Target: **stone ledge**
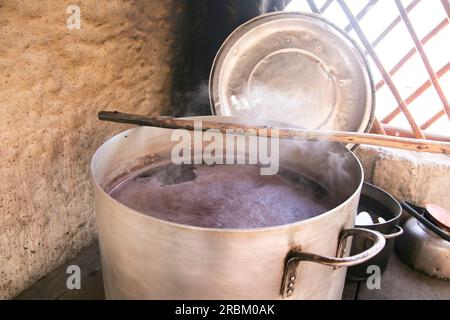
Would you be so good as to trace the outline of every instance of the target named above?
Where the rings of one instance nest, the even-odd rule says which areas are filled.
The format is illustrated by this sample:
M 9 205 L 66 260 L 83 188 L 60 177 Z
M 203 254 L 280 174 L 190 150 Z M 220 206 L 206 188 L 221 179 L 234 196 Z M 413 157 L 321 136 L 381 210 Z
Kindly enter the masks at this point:
M 426 153 L 422 153 L 375 147 L 361 146 L 355 153 L 362 163 L 365 174 L 365 180 L 383 189 L 388 192 L 399 200 L 408 200 L 419 205 L 424 205 L 427 203 L 435 203 L 449 210 L 450 210 L 450 198 L 449 194 L 450 178 L 450 156 Z

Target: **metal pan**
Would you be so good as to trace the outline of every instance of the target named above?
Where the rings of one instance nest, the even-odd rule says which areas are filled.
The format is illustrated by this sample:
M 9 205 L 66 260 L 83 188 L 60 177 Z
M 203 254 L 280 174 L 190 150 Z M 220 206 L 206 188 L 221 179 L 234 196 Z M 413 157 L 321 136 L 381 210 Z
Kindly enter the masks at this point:
M 367 61 L 359 48 L 346 33 L 318 15 L 293 12 L 278 12 L 260 16 L 242 25 L 231 34 L 221 47 L 215 59 L 210 76 L 210 99 L 213 114 L 253 118 L 281 122 L 290 126 L 310 129 L 339 130 L 359 132 L 369 132 L 373 120 L 374 110 L 374 87 Z

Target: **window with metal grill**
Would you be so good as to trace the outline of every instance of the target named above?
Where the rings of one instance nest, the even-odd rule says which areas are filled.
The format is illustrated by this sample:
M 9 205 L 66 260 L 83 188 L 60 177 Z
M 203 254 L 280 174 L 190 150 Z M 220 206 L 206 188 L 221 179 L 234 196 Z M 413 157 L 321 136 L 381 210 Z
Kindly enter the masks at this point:
M 449 0 L 293 0 L 287 4 L 285 11 L 308 11 L 318 13 L 349 33 L 351 37 L 357 41 L 365 52 L 370 64 L 376 86 L 376 119 L 372 131 L 382 134 L 450 141 L 450 72 L 450 29 L 449 25 L 450 5 Z

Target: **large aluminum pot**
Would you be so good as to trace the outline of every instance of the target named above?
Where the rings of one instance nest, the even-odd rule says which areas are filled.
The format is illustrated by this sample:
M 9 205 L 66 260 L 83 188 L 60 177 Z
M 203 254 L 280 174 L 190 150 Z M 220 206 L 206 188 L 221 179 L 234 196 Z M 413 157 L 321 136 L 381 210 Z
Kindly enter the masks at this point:
M 374 256 L 383 248 L 385 241 L 379 232 L 362 229 L 353 229 L 363 180 L 363 169 L 356 157 L 340 144 L 329 144 L 280 142 L 280 165 L 295 169 L 323 183 L 341 200 L 336 208 L 310 219 L 287 225 L 255 229 L 212 229 L 182 225 L 157 219 L 143 214 L 129 208 L 110 197 L 108 193 L 112 186 L 132 172 L 144 166 L 154 165 L 170 156 L 171 147 L 177 143 L 170 139 L 172 130 L 146 127 L 140 127 L 120 133 L 101 146 L 94 155 L 91 166 L 95 196 L 96 215 L 106 297 L 111 299 L 341 299 L 346 273 L 346 267 L 364 262 Z M 374 244 L 368 250 L 351 257 L 347 257 L 351 243 L 350 236 L 358 236 L 372 239 Z M 213 122 L 218 117 L 199 117 Z M 218 118 L 222 121 L 230 121 L 224 118 Z

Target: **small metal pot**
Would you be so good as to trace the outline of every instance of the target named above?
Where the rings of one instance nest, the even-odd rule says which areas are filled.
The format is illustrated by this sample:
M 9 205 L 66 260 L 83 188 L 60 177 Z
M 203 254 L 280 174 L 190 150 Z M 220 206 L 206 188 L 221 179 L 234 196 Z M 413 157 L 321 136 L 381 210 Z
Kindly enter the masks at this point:
M 431 214 L 426 209 L 404 201 L 401 206 L 413 216 L 404 224 L 405 233 L 396 244 L 395 248 L 398 255 L 403 262 L 415 269 L 427 275 L 447 280 L 450 280 L 450 229 L 433 218 Z
M 386 240 L 386 244 L 383 250 L 373 258 L 362 264 L 348 268 L 348 279 L 355 281 L 362 281 L 367 279 L 372 274 L 367 272 L 368 267 L 374 265 L 379 267 L 381 272 L 384 272 L 388 264 L 389 258 L 394 246 L 395 237 L 400 236 L 403 232 L 402 228 L 398 225 L 402 210 L 398 201 L 385 191 L 375 186 L 368 183 L 364 183 L 358 208 L 358 212 L 365 211 L 376 216 L 382 217 L 386 222 L 382 223 L 378 223 L 371 225 L 356 225 L 356 227 L 369 229 L 377 231 L 383 234 Z M 361 252 L 370 245 L 363 239 L 359 238 L 353 240 L 351 252 Z

